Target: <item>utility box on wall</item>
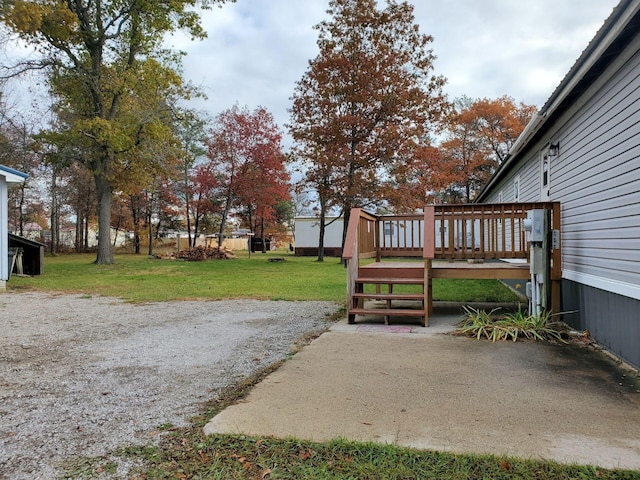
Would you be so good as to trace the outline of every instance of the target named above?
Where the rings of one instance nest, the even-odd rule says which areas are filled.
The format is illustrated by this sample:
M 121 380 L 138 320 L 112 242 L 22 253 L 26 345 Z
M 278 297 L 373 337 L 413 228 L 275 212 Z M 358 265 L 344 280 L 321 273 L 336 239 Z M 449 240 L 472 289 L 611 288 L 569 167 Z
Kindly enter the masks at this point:
M 527 211 L 527 218 L 524 223 L 524 229 L 529 233 L 529 242 L 544 242 L 546 233 L 545 222 L 546 210 L 540 209 L 534 209 Z

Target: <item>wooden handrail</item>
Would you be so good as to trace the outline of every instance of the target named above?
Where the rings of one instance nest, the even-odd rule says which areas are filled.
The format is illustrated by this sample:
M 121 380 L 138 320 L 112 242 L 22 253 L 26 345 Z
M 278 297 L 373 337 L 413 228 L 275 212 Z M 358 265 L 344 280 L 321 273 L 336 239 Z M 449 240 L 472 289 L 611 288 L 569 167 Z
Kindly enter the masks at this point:
M 353 258 L 355 255 L 356 248 L 357 242 L 361 241 L 363 233 L 359 231 L 361 219 L 370 222 L 374 222 L 377 227 L 378 217 L 375 216 L 359 208 L 352 208 L 349 219 L 349 223 L 347 227 L 347 233 L 345 239 L 345 243 L 342 258 L 346 260 Z M 371 229 L 371 235 L 375 232 Z
M 342 258 L 348 260 L 352 259 L 355 253 L 359 221 L 362 210 L 359 208 L 352 208 L 350 215 L 349 223 L 347 227 L 347 232 L 343 249 Z

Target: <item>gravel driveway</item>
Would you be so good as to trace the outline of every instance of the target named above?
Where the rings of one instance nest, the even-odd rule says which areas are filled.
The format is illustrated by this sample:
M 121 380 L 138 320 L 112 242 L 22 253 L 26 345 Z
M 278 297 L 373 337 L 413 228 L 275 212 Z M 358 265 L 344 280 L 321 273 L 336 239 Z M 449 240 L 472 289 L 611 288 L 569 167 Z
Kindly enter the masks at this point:
M 319 332 L 327 328 L 327 317 L 337 311 L 338 306 L 330 302 L 269 302 L 250 300 L 207 302 L 174 302 L 133 305 L 111 298 L 35 293 L 0 293 L 0 479 L 52 479 L 61 474 L 56 468 L 61 461 L 77 455 L 99 456 L 120 445 L 149 442 L 155 429 L 161 424 L 186 425 L 189 418 L 197 413 L 202 403 L 215 397 L 217 391 L 286 356 L 297 338 L 311 332 Z

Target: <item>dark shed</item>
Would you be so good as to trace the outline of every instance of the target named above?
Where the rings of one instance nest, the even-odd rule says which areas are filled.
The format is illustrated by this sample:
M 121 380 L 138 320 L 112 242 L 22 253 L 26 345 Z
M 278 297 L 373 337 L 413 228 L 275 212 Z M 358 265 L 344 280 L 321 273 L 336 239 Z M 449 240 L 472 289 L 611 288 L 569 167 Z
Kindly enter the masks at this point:
M 35 241 L 9 233 L 9 249 L 17 248 L 22 249 L 22 272 L 18 272 L 18 262 L 16 261 L 14 265 L 14 273 L 23 273 L 29 275 L 40 275 L 44 273 L 44 259 L 45 245 Z

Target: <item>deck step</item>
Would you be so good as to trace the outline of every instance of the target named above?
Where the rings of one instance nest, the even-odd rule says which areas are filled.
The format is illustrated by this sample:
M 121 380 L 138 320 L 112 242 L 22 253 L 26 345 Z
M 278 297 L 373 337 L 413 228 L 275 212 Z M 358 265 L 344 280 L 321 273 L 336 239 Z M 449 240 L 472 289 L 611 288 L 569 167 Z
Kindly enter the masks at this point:
M 354 293 L 353 296 L 355 298 L 372 299 L 385 300 L 415 300 L 419 301 L 424 300 L 424 294 L 420 293 L 416 294 L 406 293 L 394 293 L 390 294 L 386 293 Z
M 420 285 L 424 284 L 424 278 L 389 278 L 391 277 L 383 278 L 358 277 L 354 283 L 361 284 L 409 284 Z
M 350 309 L 348 313 L 351 315 L 365 315 L 388 316 L 415 316 L 424 317 L 426 311 L 415 309 L 373 309 L 359 308 L 357 309 Z

